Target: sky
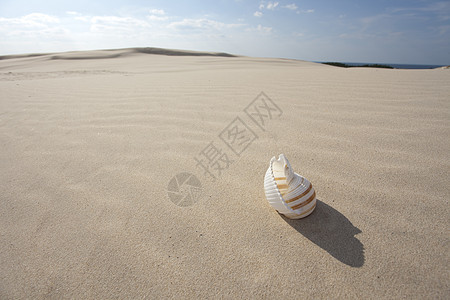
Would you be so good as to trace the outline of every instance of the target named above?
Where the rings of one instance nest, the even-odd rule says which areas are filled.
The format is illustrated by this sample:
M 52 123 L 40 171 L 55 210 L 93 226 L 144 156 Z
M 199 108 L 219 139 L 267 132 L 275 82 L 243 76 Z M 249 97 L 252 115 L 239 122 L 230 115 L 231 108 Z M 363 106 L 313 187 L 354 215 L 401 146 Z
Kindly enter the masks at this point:
M 450 65 L 450 1 L 414 0 L 304 0 L 300 1 L 210 0 L 171 1 L 117 0 L 39 0 L 0 0 L 0 55 L 15 54 L 137 47 L 151 47 L 222 52 L 248 56 L 290 58 L 312 61 L 327 61 Z

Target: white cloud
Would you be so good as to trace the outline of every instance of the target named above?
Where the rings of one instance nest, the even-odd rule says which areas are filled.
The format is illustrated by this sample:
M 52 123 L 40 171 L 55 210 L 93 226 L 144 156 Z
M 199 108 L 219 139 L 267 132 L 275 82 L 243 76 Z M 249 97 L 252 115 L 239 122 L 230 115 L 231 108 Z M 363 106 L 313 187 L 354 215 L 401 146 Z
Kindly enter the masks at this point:
M 259 9 L 260 11 L 264 9 L 270 10 L 274 10 L 279 4 L 279 2 L 273 2 L 269 1 L 266 5 L 265 2 L 266 1 L 262 1 L 259 6 Z
M 270 2 L 266 5 L 266 9 L 270 10 L 274 10 L 279 4 L 279 2 Z
M 249 32 L 257 32 L 263 34 L 268 34 L 272 33 L 273 29 L 272 27 L 267 27 L 263 26 L 260 24 L 259 23 L 257 27 L 247 28 L 246 31 Z
M 154 15 L 150 15 L 149 17 L 148 15 L 148 19 L 152 21 L 163 21 L 168 20 L 168 17 L 166 16 L 160 16 Z
M 298 6 L 294 3 L 286 5 L 284 7 L 290 10 L 296 11 L 298 8 Z
M 168 17 L 163 9 L 151 9 L 150 11 L 151 15 L 149 16 L 148 17 L 149 20 L 154 21 L 164 21 L 169 19 L 169 17 Z
M 50 26 L 54 26 L 55 23 L 59 23 L 61 21 L 56 17 L 40 13 L 33 13 L 21 17 L 15 18 L 4 18 L 0 17 L 0 30 L 8 31 L 15 30 L 23 31 L 24 30 L 42 30 Z
M 416 17 L 421 18 L 419 17 L 425 13 L 429 13 L 435 15 L 438 21 L 444 22 L 450 19 L 450 1 L 428 1 L 432 2 L 425 6 L 413 7 L 408 7 L 392 8 L 388 10 L 392 13 L 399 13 L 404 16 Z M 422 1 L 425 2 L 427 1 Z
M 45 14 L 39 13 L 32 13 L 23 17 L 21 17 L 25 20 L 34 22 L 51 23 L 60 23 L 59 18 Z
M 128 17 L 108 16 L 95 16 L 91 18 L 91 22 L 94 24 L 108 24 L 121 25 L 132 26 L 143 27 L 147 27 L 150 25 L 146 22 L 135 18 Z
M 76 20 L 86 22 L 90 22 L 92 17 L 91 16 L 83 15 L 81 13 L 73 11 L 67 11 L 66 14 L 73 16 L 73 19 Z
M 272 27 L 265 27 L 259 24 L 257 28 L 258 30 L 259 31 L 267 33 L 271 33 L 273 29 Z
M 87 16 L 83 16 L 79 15 L 73 18 L 76 20 L 77 20 L 85 22 L 90 22 L 91 18 L 92 17 Z
M 165 11 L 162 9 L 153 9 L 149 11 L 151 12 L 150 13 L 154 15 L 165 15 Z
M 297 15 L 298 14 L 303 13 L 313 13 L 316 11 L 313 9 L 310 9 L 306 10 L 296 10 Z
M 256 11 L 253 15 L 256 17 L 260 17 L 264 14 L 262 12 L 258 11 Z
M 90 19 L 91 26 L 90 29 L 92 32 L 101 33 L 124 34 L 137 34 L 141 31 L 146 29 L 150 27 L 150 24 L 146 21 L 130 17 L 106 16 L 95 16 Z
M 243 24 L 236 24 L 228 23 L 230 24 L 220 22 L 213 20 L 201 18 L 202 19 L 184 19 L 181 21 L 173 22 L 168 25 L 168 27 L 173 29 L 180 30 L 220 30 L 240 27 L 245 25 Z
M 436 13 L 440 13 L 444 12 L 449 13 L 450 11 L 450 3 L 447 1 L 436 1 L 438 2 L 431 3 L 427 6 L 417 7 L 406 7 L 394 8 L 389 11 L 393 12 L 414 11 L 431 12 Z
M 21 53 L 39 51 L 39 45 L 43 45 L 49 43 L 67 42 L 70 36 L 70 31 L 60 25 L 60 19 L 53 16 L 40 13 L 33 13 L 27 15 L 15 18 L 4 18 L 0 17 L 0 35 L 2 40 L 1 45 L 2 50 L 4 51 L 9 48 L 17 48 Z
M 61 21 L 56 17 L 40 13 L 32 13 L 30 14 L 16 18 L 4 18 L 0 17 L 0 28 L 5 29 L 12 27 L 22 28 L 35 29 L 44 28 L 50 26 L 48 25 L 54 23 L 58 23 Z

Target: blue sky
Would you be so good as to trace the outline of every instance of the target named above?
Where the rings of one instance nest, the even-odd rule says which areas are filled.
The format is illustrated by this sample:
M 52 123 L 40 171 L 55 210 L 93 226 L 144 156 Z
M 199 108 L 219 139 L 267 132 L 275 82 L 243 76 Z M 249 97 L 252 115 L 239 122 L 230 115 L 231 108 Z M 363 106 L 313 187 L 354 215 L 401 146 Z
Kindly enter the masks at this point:
M 270 1 L 239 0 L 191 1 L 171 1 L 113 0 L 89 1 L 83 0 L 67 1 L 0 0 L 0 55 L 7 54 L 135 47 L 160 47 L 180 49 L 216 51 L 253 56 L 290 58 L 318 61 L 375 62 L 384 63 L 435 64 L 450 65 L 450 1 L 402 0 L 376 0 Z

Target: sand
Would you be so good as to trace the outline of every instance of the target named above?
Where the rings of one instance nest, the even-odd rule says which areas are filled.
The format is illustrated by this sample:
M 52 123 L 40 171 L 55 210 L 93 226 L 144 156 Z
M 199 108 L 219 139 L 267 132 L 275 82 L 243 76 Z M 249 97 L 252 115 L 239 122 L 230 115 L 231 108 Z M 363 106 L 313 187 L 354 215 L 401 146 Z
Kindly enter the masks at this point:
M 76 298 L 80 299 L 139 298 L 395 298 L 416 299 L 449 297 L 450 95 L 450 70 L 394 70 L 363 68 L 345 69 L 302 61 L 195 53 L 131 49 L 114 50 L 3 57 L 0 61 L 0 298 Z M 312 181 L 319 201 L 316 210 L 308 218 L 292 221 L 283 217 L 270 207 L 264 197 L 263 178 L 271 157 L 284 152 L 295 171 Z M 186 206 L 174 205 L 167 192 L 169 181 L 182 171 L 194 174 L 204 191 Z M 234 121 L 244 123 L 253 133 L 253 140 L 237 155 L 225 144 L 222 133 Z M 243 111 L 262 91 L 280 110 L 267 117 L 262 129 Z M 214 181 L 196 162 L 213 145 L 231 160 Z

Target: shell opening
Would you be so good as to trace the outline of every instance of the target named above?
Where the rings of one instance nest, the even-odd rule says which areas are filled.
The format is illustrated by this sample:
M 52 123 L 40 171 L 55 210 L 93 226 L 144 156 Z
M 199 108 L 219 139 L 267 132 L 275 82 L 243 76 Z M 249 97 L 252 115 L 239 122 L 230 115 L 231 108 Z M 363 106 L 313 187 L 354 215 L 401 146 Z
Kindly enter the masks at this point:
M 285 156 L 283 155 L 285 154 L 280 154 L 278 159 L 272 158 L 272 169 L 273 175 L 275 179 L 280 178 L 281 178 L 285 179 L 287 184 L 291 182 L 294 177 L 294 172 L 289 162 Z

